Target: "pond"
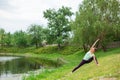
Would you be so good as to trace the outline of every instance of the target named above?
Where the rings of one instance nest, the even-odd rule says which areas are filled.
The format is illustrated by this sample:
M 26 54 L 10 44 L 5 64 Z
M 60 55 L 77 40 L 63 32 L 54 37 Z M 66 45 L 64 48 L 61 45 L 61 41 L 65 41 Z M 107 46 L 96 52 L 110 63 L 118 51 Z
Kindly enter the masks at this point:
M 0 80 L 14 80 L 12 79 L 17 80 L 15 79 L 19 80 L 21 79 L 16 79 L 19 77 L 17 76 L 21 76 L 19 74 L 27 73 L 29 71 L 33 71 L 44 68 L 54 68 L 59 66 L 61 65 L 57 64 L 57 62 L 51 60 L 38 58 L 28 57 L 21 57 L 7 56 L 0 56 Z

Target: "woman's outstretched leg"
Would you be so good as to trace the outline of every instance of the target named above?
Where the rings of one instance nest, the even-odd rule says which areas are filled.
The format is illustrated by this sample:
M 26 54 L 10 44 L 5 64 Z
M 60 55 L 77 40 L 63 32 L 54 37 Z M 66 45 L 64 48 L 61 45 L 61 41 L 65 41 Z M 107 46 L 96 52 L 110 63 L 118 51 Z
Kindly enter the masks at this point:
M 72 70 L 72 72 L 76 71 L 77 69 L 86 63 L 86 61 L 84 60 L 82 60 L 79 65 Z

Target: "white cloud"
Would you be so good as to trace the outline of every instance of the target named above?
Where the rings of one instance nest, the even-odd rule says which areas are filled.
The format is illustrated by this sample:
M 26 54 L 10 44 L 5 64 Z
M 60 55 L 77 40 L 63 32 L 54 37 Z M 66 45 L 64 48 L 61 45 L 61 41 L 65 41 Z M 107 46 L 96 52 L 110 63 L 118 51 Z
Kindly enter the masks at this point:
M 14 32 L 14 31 L 22 29 L 23 30 L 27 29 L 27 28 L 30 24 L 34 23 L 42 25 L 46 25 L 47 22 L 48 21 L 43 18 L 43 11 L 47 10 L 45 9 L 53 8 L 57 9 L 61 7 L 62 6 L 64 6 L 71 7 L 73 12 L 76 12 L 78 9 L 78 7 L 82 0 L 4 0 L 6 1 L 0 0 L 1 5 L 2 4 L 2 9 L 0 5 L 0 28 L 4 28 L 7 31 Z M 1 3 L 3 2 L 3 4 Z

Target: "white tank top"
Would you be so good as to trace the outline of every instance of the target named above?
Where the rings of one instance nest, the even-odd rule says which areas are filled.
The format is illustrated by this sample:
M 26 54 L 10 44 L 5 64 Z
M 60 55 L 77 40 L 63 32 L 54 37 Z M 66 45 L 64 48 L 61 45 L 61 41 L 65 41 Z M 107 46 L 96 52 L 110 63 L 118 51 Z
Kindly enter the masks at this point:
M 92 54 L 89 50 L 85 55 L 83 59 L 86 60 L 87 60 L 93 57 L 94 56 L 96 55 Z

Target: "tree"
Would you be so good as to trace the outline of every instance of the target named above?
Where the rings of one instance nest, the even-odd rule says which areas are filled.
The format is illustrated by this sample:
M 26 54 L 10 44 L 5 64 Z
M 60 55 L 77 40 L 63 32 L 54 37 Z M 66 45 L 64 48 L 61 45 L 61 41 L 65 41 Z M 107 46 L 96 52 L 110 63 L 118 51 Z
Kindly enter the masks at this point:
M 48 21 L 48 25 L 50 32 L 50 36 L 52 37 L 53 41 L 53 42 L 57 42 L 59 49 L 61 47 L 61 43 L 69 36 L 69 33 L 71 30 L 69 23 L 70 25 L 70 18 L 72 15 L 73 14 L 70 10 L 70 8 L 62 6 L 62 8 L 60 8 L 57 10 L 53 9 L 49 9 L 45 11 L 44 12 L 44 16 Z
M 33 44 L 37 45 L 36 46 L 36 48 L 37 48 L 42 45 L 41 43 L 44 38 L 43 30 L 42 26 L 34 24 L 32 24 L 28 29 L 29 33 L 30 33 L 32 45 Z
M 47 28 L 43 28 L 43 40 L 47 41 L 48 44 L 50 44 L 54 41 L 51 40 L 53 40 L 51 35 L 50 34 L 50 30 Z
M 26 47 L 27 45 L 27 36 L 26 38 L 27 34 L 26 33 L 21 30 L 22 31 L 16 31 L 13 35 L 14 41 L 14 45 L 18 46 L 19 47 Z
M 94 39 L 100 38 L 101 40 L 100 46 L 101 45 L 104 51 L 105 50 L 107 49 L 105 48 L 108 42 L 112 41 L 117 38 L 118 41 L 118 35 L 117 35 L 120 31 L 120 28 L 118 27 L 120 20 L 120 14 L 119 16 L 120 11 L 119 7 L 120 3 L 118 0 L 84 0 L 82 4 L 80 5 L 79 10 L 76 14 L 76 18 L 74 22 L 73 29 L 72 27 L 74 34 L 74 41 L 75 43 L 79 42 L 83 47 L 86 52 L 88 48 L 86 46 L 90 45 L 96 40 Z M 116 34 L 116 38 L 115 37 Z
M 4 44 L 5 32 L 5 30 L 1 28 L 0 29 L 0 45 L 3 46 Z
M 6 45 L 6 46 L 10 46 L 12 41 L 11 37 L 12 37 L 10 32 L 8 33 L 7 34 L 6 32 L 4 41 Z

